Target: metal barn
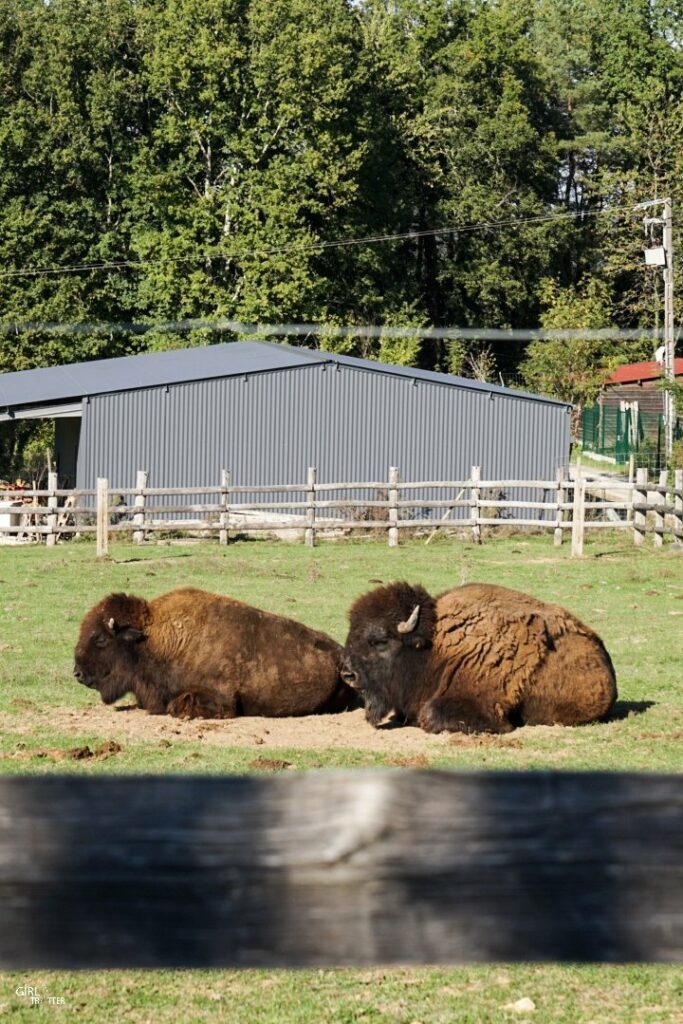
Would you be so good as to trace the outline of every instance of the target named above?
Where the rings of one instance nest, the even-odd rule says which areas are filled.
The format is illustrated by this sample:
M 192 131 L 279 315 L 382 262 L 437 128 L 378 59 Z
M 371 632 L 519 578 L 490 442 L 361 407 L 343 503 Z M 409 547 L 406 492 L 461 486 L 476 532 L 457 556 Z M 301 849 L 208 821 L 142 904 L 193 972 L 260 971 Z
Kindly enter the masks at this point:
M 218 483 L 223 468 L 231 470 L 233 485 L 298 483 L 306 480 L 307 466 L 317 466 L 319 483 L 386 480 L 389 466 L 398 466 L 403 480 L 465 480 L 473 464 L 489 479 L 553 479 L 557 466 L 568 464 L 571 406 L 546 398 L 469 379 L 270 343 L 246 341 L 97 361 L 0 375 L 0 423 L 13 419 L 55 417 L 57 469 L 64 484 L 92 489 L 98 476 L 106 476 L 113 488 L 134 487 L 137 469 L 149 470 L 151 487 L 192 487 Z

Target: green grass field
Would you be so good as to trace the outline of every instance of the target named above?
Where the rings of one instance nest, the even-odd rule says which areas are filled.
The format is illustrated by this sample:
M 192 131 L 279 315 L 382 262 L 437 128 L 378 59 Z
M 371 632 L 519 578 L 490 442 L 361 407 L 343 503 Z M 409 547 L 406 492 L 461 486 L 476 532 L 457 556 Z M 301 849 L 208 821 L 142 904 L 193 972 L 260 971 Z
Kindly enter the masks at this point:
M 114 546 L 110 560 L 97 562 L 90 543 L 74 543 L 53 549 L 0 547 L 0 771 L 5 773 L 86 772 L 239 772 L 274 769 L 282 761 L 297 769 L 394 765 L 397 757 L 365 746 L 338 748 L 257 747 L 210 743 L 188 730 L 169 741 L 140 736 L 112 753 L 102 748 L 123 716 L 98 704 L 98 697 L 75 684 L 71 675 L 74 644 L 81 616 L 98 598 L 115 589 L 152 597 L 180 585 L 195 585 L 231 595 L 345 638 L 346 610 L 355 597 L 380 582 L 402 579 L 421 582 L 433 593 L 474 579 L 513 586 L 565 605 L 601 633 L 616 665 L 620 700 L 613 721 L 578 729 L 522 729 L 508 737 L 487 737 L 485 742 L 426 743 L 421 765 L 441 768 L 638 770 L 680 772 L 683 767 L 683 700 L 680 693 L 683 653 L 683 556 L 672 547 L 635 549 L 623 534 L 588 541 L 584 559 L 571 559 L 568 545 L 556 550 L 547 536 L 490 540 L 480 547 L 446 538 L 405 543 L 393 550 L 378 542 L 323 544 L 313 550 L 297 545 L 242 541 L 224 549 L 209 545 Z M 0 1011 L 17 1020 L 165 1021 L 304 1022 L 328 1021 L 349 1024 L 534 1021 L 579 1024 L 683 1024 L 683 972 L 679 968 L 643 966 L 493 965 L 440 969 L 335 970 L 292 972 L 40 972 L 0 974 Z M 35 985 L 46 996 L 65 1001 L 33 1005 L 15 990 L 22 985 Z M 524 996 L 536 1007 L 525 1014 L 511 1007 Z M 93 756 L 75 757 L 72 752 L 86 748 Z

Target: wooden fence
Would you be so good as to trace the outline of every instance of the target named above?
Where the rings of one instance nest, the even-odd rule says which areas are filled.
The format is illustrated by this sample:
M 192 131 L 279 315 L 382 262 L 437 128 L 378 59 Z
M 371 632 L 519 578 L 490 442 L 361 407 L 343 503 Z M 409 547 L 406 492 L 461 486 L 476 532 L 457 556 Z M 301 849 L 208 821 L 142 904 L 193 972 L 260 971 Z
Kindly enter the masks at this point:
M 436 531 L 446 529 L 468 531 L 474 542 L 482 541 L 482 529 L 549 530 L 558 546 L 570 530 L 573 554 L 582 555 L 586 530 L 623 529 L 631 532 L 635 544 L 641 544 L 649 532 L 660 547 L 668 534 L 676 546 L 683 546 L 683 470 L 675 471 L 673 483 L 664 471 L 656 482 L 649 479 L 647 469 L 639 469 L 633 481 L 590 475 L 578 469 L 573 479 L 560 469 L 554 480 L 489 480 L 482 478 L 480 467 L 474 466 L 467 481 L 402 481 L 397 467 L 390 468 L 387 481 L 318 483 L 315 468 L 309 469 L 306 483 L 233 486 L 229 471 L 223 471 L 220 485 L 155 488 L 148 486 L 148 473 L 139 471 L 135 488 L 111 488 L 106 478 L 98 480 L 96 490 L 59 490 L 56 475 L 51 473 L 47 489 L 18 492 L 0 492 L 0 536 L 46 541 L 49 546 L 72 534 L 96 534 L 98 555 L 106 555 L 110 536 L 127 532 L 139 543 L 156 533 L 215 535 L 222 545 L 241 533 L 272 533 L 297 536 L 312 547 L 318 537 L 372 531 L 386 534 L 389 546 L 397 546 L 401 532 L 426 533 L 428 542 Z
M 388 964 L 442 964 L 473 961 L 683 962 L 683 787 L 679 776 L 608 773 L 454 773 L 398 770 L 322 771 L 275 777 L 5 777 L 0 782 L 0 964 L 4 969 L 154 967 L 281 967 Z

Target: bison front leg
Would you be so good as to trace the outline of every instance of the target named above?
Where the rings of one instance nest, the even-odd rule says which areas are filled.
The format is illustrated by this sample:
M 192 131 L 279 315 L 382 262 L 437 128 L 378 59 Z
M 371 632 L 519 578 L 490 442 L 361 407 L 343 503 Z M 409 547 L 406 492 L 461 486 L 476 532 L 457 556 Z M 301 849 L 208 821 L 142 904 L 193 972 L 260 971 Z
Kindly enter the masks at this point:
M 513 725 L 495 709 L 490 712 L 475 701 L 464 698 L 437 697 L 427 702 L 418 714 L 418 725 L 429 733 L 452 732 L 475 733 L 506 733 L 512 731 Z
M 167 706 L 166 710 L 169 715 L 183 719 L 205 718 L 213 719 L 235 718 L 237 713 L 235 700 L 226 700 L 218 695 L 206 690 L 189 690 L 181 693 L 171 700 Z

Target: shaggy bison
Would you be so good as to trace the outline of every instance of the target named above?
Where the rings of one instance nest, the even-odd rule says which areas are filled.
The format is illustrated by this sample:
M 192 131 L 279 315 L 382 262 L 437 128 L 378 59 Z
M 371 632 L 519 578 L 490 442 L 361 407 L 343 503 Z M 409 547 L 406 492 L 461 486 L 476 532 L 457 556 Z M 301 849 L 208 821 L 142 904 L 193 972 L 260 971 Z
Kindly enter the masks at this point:
M 184 718 L 231 718 L 242 714 L 277 717 L 341 711 L 359 705 L 357 694 L 339 679 L 341 647 L 329 637 L 291 620 L 259 610 L 234 599 L 184 587 L 149 601 L 129 594 L 110 594 L 89 611 L 83 620 L 75 653 L 74 675 L 83 685 L 97 690 L 108 705 L 132 690 L 140 706 L 152 714 L 166 713 Z
M 421 587 L 398 582 L 361 596 L 350 609 L 350 627 L 341 675 L 364 698 L 367 720 L 376 727 L 391 710 L 408 723 L 420 725 L 425 731 L 508 732 L 518 725 L 547 724 L 578 725 L 606 717 L 616 698 L 616 682 L 611 660 L 599 637 L 569 612 L 516 591 L 494 585 L 470 584 L 448 591 L 434 599 Z

